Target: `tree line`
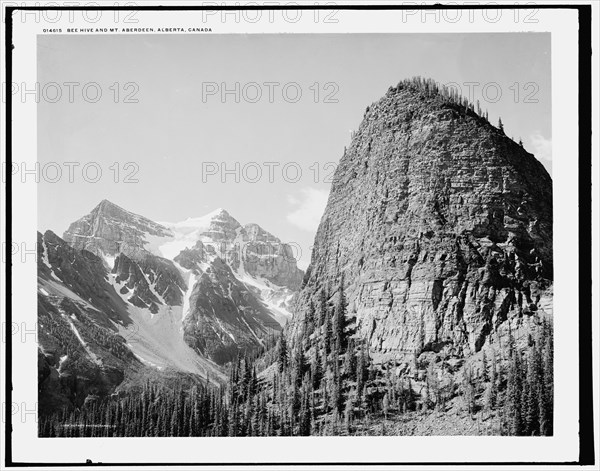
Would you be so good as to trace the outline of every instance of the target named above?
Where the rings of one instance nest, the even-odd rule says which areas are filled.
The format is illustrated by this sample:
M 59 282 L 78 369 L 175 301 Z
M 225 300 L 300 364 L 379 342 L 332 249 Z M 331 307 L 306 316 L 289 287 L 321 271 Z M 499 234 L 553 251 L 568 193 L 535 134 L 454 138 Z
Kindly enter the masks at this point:
M 260 354 L 239 355 L 230 365 L 227 384 L 218 388 L 201 379 L 192 386 L 182 382 L 167 386 L 146 382 L 141 390 L 90 401 L 80 408 L 61 411 L 39 418 L 39 436 L 282 436 L 387 434 L 393 431 L 385 429 L 406 417 L 445 410 L 449 401 L 462 397 L 466 414 L 485 413 L 498 419 L 499 424 L 494 433 L 509 435 L 552 435 L 553 385 L 553 349 L 551 324 L 544 320 L 535 338 L 530 338 L 527 346 L 518 348 L 510 332 L 506 359 L 483 356 L 481 368 L 475 373 L 470 365 L 463 367 L 462 381 L 445 385 L 439 380 L 434 364 L 420 365 L 415 353 L 415 368 L 420 374 L 398 374 L 394 364 L 375 365 L 370 355 L 367 344 L 357 333 L 355 312 L 349 313 L 342 276 L 334 296 L 321 289 L 316 303 L 311 302 L 295 336 L 281 335 L 267 351 Z

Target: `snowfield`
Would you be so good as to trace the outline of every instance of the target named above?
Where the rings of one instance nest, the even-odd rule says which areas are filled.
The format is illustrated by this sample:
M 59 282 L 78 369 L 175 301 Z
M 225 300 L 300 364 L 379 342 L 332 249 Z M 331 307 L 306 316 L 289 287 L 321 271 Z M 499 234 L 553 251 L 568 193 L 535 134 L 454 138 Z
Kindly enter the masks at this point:
M 209 230 L 213 220 L 217 219 L 223 211 L 222 207 L 202 217 L 190 218 L 183 221 L 174 223 L 164 222 L 158 223 L 170 230 L 173 235 L 169 237 L 146 236 L 147 244 L 143 247 L 147 250 L 156 255 L 172 260 L 184 249 L 193 247 L 199 239 L 204 243 L 213 243 L 212 238 L 200 236 Z
M 144 236 L 145 243 L 144 249 L 155 255 L 172 260 L 183 250 L 192 248 L 199 240 L 206 245 L 211 245 L 216 248 L 221 248 L 222 244 L 215 241 L 205 234 L 210 231 L 212 222 L 223 220 L 224 209 L 219 208 L 201 217 L 189 218 L 180 222 L 157 222 L 171 232 L 170 236 L 160 237 L 148 235 Z M 283 327 L 291 317 L 291 313 L 285 308 L 293 296 L 286 288 L 277 286 L 260 277 L 252 277 L 244 268 L 243 257 L 239 257 L 239 265 L 236 270 L 232 270 L 235 277 L 253 291 L 258 293 L 264 304 L 279 324 Z M 189 309 L 189 299 L 197 277 L 187 270 L 174 262 L 188 284 L 188 289 L 184 294 L 183 319 L 187 316 Z M 225 247 L 227 251 L 232 247 L 244 247 L 244 242 L 240 233 L 241 227 L 230 246 Z M 198 267 L 201 272 L 205 272 L 217 255 L 206 254 L 209 263 L 202 262 Z
M 143 363 L 161 370 L 165 368 L 173 368 L 183 371 L 197 374 L 205 378 L 210 377 L 214 380 L 223 377 L 215 363 L 201 357 L 184 342 L 182 327 L 182 306 L 174 306 L 160 305 L 158 313 L 152 314 L 149 310 L 127 303 L 127 311 L 133 323 L 126 327 L 115 323 L 120 335 L 126 340 L 128 346 L 132 351 Z M 109 281 L 122 298 L 127 301 L 126 296 L 119 293 L 123 284 L 116 283 L 115 276 L 110 276 Z

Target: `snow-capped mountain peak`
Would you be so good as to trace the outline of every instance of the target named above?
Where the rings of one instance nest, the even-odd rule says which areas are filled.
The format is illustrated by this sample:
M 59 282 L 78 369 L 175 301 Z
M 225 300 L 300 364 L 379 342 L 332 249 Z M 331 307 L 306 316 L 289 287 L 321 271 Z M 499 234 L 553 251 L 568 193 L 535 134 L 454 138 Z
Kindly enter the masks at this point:
M 198 217 L 189 217 L 182 221 L 176 222 L 160 222 L 158 223 L 166 227 L 179 229 L 181 231 L 188 229 L 202 229 L 207 230 L 210 226 L 213 220 L 217 220 L 231 218 L 230 214 L 224 208 L 218 208 L 209 213 Z
M 198 352 L 218 362 L 227 362 L 240 351 L 261 344 L 263 338 L 278 330 L 291 317 L 290 308 L 293 299 L 301 284 L 303 273 L 297 266 L 290 246 L 252 222 L 243 226 L 226 209 L 218 208 L 203 216 L 191 217 L 179 222 L 156 222 L 126 210 L 104 199 L 87 215 L 70 225 L 63 238 L 75 249 L 86 249 L 101 257 L 110 274 L 109 281 L 129 307 L 130 314 L 148 336 L 147 340 L 151 345 L 154 328 L 165 315 L 182 331 L 182 340 Z M 148 353 L 140 351 L 138 355 L 144 357 Z M 163 338 L 157 332 L 155 338 Z

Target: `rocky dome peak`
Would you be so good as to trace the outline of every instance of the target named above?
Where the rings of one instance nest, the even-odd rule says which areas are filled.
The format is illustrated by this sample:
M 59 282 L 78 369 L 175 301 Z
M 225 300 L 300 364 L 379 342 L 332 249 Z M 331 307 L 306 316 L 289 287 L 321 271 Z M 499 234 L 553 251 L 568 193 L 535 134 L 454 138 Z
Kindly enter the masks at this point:
M 360 336 L 368 340 L 371 351 L 390 357 L 451 345 L 461 351 L 477 351 L 509 319 L 520 325 L 534 312 L 551 313 L 552 255 L 552 180 L 540 162 L 488 121 L 484 114 L 452 92 L 428 80 L 411 79 L 391 88 L 379 101 L 367 108 L 364 118 L 336 169 L 328 202 L 315 238 L 312 258 L 299 299 L 297 316 L 301 317 L 312 299 L 315 304 L 322 289 L 331 297 L 344 276 L 350 311 L 356 313 Z

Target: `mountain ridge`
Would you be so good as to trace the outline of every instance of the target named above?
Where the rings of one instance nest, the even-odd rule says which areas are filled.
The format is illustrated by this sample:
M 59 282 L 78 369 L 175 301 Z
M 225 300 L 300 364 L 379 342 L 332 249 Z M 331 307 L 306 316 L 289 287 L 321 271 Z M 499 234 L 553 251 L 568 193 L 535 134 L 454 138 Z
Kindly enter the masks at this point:
M 105 276 L 127 307 L 138 315 L 133 321 L 147 337 L 133 348 L 138 357 L 151 356 L 155 365 L 159 357 L 146 348 L 156 336 L 152 326 L 155 317 L 174 316 L 172 322 L 180 326 L 182 340 L 202 357 L 214 359 L 219 363 L 230 361 L 241 351 L 261 348 L 269 337 L 280 330 L 290 316 L 288 309 L 304 273 L 297 268 L 291 248 L 253 222 L 243 226 L 224 209 L 219 208 L 201 217 L 191 217 L 178 223 L 158 223 L 103 199 L 87 214 L 70 225 L 64 235 L 64 240 L 77 251 L 93 254 L 103 261 Z M 149 318 L 139 312 L 147 311 Z

